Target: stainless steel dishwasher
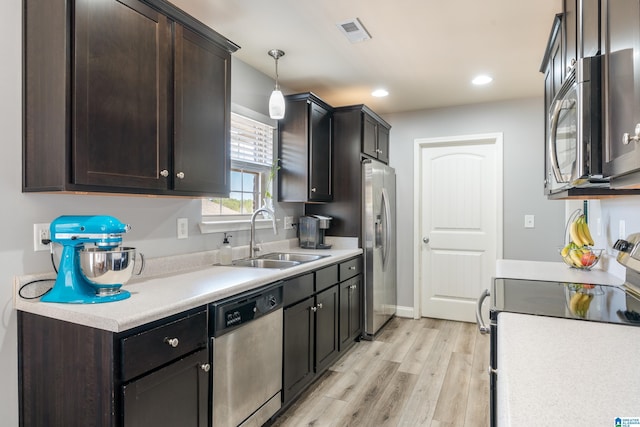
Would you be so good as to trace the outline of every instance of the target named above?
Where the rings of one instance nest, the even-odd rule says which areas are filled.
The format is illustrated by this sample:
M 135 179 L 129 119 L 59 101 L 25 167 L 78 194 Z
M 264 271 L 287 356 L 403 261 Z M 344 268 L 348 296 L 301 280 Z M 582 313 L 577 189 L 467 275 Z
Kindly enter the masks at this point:
M 278 283 L 210 304 L 211 357 L 212 373 L 212 425 L 216 427 L 261 426 L 281 408 L 283 327 L 282 290 L 282 281 Z

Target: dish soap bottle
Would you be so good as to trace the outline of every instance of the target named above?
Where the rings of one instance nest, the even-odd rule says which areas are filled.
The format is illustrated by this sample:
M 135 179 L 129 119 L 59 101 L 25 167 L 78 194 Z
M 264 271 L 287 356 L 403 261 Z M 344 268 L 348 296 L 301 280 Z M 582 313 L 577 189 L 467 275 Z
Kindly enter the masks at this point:
M 228 265 L 232 264 L 232 247 L 228 239 L 233 236 L 226 234 L 228 233 L 224 233 L 224 237 L 222 246 L 220 249 L 219 255 L 220 265 Z

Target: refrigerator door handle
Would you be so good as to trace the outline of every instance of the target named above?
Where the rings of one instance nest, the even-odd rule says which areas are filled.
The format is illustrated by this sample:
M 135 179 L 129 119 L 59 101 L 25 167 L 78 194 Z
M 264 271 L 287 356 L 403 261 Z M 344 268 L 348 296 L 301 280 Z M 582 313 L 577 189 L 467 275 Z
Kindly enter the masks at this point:
M 391 216 L 389 203 L 388 202 L 388 197 L 385 189 L 383 187 L 382 192 L 382 200 L 383 212 L 384 216 L 383 221 L 384 240 L 383 247 L 383 268 L 386 268 L 390 243 L 391 241 L 391 231 L 389 225 L 390 216 Z

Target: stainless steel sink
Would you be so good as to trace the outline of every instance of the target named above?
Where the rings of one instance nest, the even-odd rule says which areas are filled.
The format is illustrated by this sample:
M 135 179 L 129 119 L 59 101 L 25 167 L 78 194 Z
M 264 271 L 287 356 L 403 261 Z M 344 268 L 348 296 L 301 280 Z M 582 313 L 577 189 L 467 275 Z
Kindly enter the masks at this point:
M 243 259 L 237 260 L 232 263 L 233 266 L 246 267 L 264 268 L 281 269 L 292 267 L 301 264 L 298 261 L 288 260 L 254 258 L 252 259 Z
M 329 256 L 327 255 L 306 254 L 296 253 L 274 252 L 257 257 L 260 259 L 271 260 L 292 261 L 300 263 L 303 263 L 317 260 Z

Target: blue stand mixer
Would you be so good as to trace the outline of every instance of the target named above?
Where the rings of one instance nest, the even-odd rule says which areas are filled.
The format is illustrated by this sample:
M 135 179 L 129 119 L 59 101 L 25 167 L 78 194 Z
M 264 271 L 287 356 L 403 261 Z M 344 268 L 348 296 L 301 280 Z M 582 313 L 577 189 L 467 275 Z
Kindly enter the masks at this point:
M 50 226 L 51 241 L 63 246 L 56 282 L 50 291 L 41 298 L 41 302 L 72 303 L 80 304 L 119 301 L 130 297 L 130 292 L 119 289 L 131 276 L 135 259 L 135 248 L 120 248 L 123 233 L 130 231 L 130 226 L 111 216 L 98 215 L 94 216 L 60 216 L 53 221 Z M 85 248 L 85 244 L 94 244 L 95 247 Z

